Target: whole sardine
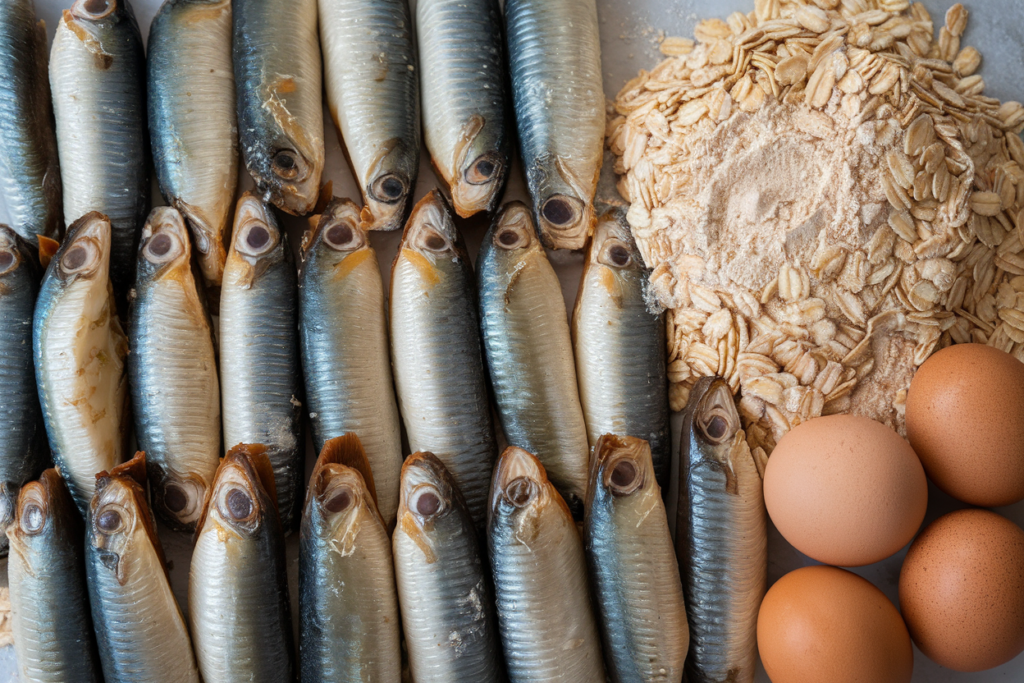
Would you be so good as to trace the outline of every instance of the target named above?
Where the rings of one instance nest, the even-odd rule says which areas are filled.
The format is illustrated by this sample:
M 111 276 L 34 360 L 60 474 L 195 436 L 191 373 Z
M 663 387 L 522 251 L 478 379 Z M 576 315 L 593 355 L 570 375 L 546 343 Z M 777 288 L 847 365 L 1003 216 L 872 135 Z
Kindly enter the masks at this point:
M 419 164 L 420 138 L 419 95 L 411 16 L 407 0 L 319 0 L 321 42 L 323 47 L 327 102 L 363 196 L 362 227 L 368 230 L 392 230 L 401 227 L 414 187 Z
M 649 274 L 636 247 L 622 213 L 616 212 L 600 217 L 584 261 L 584 268 L 572 317 L 572 330 L 580 397 L 591 448 L 602 434 L 633 435 L 649 442 L 658 484 L 667 488 L 671 465 L 668 388 L 663 315 L 652 310 L 653 300 L 648 293 Z
M 302 502 L 304 442 L 301 437 L 301 373 L 298 343 L 296 274 L 286 233 L 279 229 L 271 208 L 247 192 L 237 204 L 233 240 L 224 273 L 220 307 L 220 361 L 224 446 L 229 449 L 241 443 L 260 443 L 265 445 L 274 471 L 278 505 L 282 524 L 289 531 L 298 524 Z
M 679 683 L 682 679 L 689 638 L 682 586 L 672 538 L 648 443 L 641 439 L 607 434 L 600 437 L 594 448 L 584 527 L 587 554 L 611 680 L 615 683 Z
M 26 484 L 19 494 L 12 525 L 7 530 L 11 545 L 8 573 L 10 591 L 12 627 L 20 681 L 27 683 L 100 683 L 101 670 L 90 613 L 85 575 L 82 521 L 64 482 L 55 469 L 47 469 L 38 481 Z
M 154 521 L 146 502 L 145 455 L 140 452 L 130 461 L 97 476 L 97 491 L 91 503 L 87 519 L 86 570 L 94 626 L 106 683 L 199 683 L 199 676 L 186 624 L 170 586 L 165 561 Z
M 7 226 L 0 225 L 0 397 L 0 425 L 0 485 L 12 499 L 17 493 L 17 488 L 37 475 L 47 464 L 48 452 L 36 385 L 32 353 L 32 325 L 40 271 L 28 243 Z M 6 537 L 0 527 L 0 558 L 8 553 Z
M 408 458 L 402 468 L 401 505 L 393 545 L 403 626 L 413 680 L 417 683 L 499 683 L 505 680 L 495 613 L 475 525 L 455 482 L 441 461 L 431 453 L 415 453 Z
M 398 683 L 401 678 L 401 656 L 398 600 L 388 531 L 376 508 L 370 464 L 357 436 L 351 433 L 328 440 L 315 466 L 307 495 L 300 536 L 299 581 L 300 607 L 300 679 L 305 683 L 344 683 L 360 681 L 379 683 Z
M 559 281 L 534 231 L 529 209 L 519 202 L 511 202 L 502 209 L 483 239 L 477 262 L 482 327 L 488 366 L 502 424 L 508 442 L 537 454 L 553 482 L 575 513 L 581 513 L 586 490 L 589 449 L 586 429 L 578 394 L 569 327 Z
M 284 539 L 274 497 L 274 477 L 264 447 L 257 445 L 240 445 L 230 450 L 221 463 L 198 528 L 189 577 L 189 617 L 197 658 L 204 683 L 289 683 L 294 680 L 293 639 L 285 565 Z
M 348 200 L 334 199 L 304 239 L 302 264 L 299 276 L 299 328 L 305 384 L 314 448 L 321 450 L 328 439 L 350 432 L 358 433 L 373 470 L 379 511 L 389 529 L 393 526 L 398 503 L 398 484 L 402 460 L 401 427 L 392 381 L 383 283 L 377 256 L 359 222 L 359 208 Z
M 510 164 L 511 132 L 508 127 L 508 105 L 501 11 L 497 0 L 419 0 L 416 11 L 425 140 L 435 166 L 450 191 L 455 211 L 463 218 L 481 211 L 493 211 L 500 199 Z
M 472 267 L 461 235 L 440 192 L 435 189 L 416 205 L 408 222 L 392 267 L 390 293 L 390 321 L 392 360 L 399 403 L 411 451 L 430 451 L 443 461 L 462 492 L 476 524 L 482 528 L 485 523 L 489 479 L 497 451 L 487 389 Z
M 95 491 L 97 472 L 112 470 L 122 458 L 128 388 L 125 363 L 128 347 L 116 313 L 109 275 L 111 252 L 111 225 L 106 217 L 93 211 L 72 224 L 64 241 L 47 268 L 35 307 L 33 326 L 33 352 L 38 393 L 52 455 L 82 513 L 86 513 Z
M 580 682 L 594 683 L 606 680 L 598 631 L 591 605 L 583 546 L 568 507 L 553 485 L 548 481 L 544 467 L 536 457 L 519 448 L 508 447 L 495 468 L 492 486 L 488 538 L 501 637 L 511 683 Z
M 238 174 L 238 138 L 232 52 L 232 17 L 230 0 L 166 0 L 153 20 L 149 33 L 147 62 L 148 116 L 155 171 L 164 199 L 185 216 L 191 229 L 205 281 L 212 285 L 221 285 Z
M 505 15 L 513 96 L 521 152 L 541 238 L 549 248 L 581 249 L 594 222 L 593 201 L 602 163 L 605 126 L 605 100 L 603 91 L 598 20 L 595 0 L 506 0 Z
M 19 235 L 33 243 L 39 234 L 55 239 L 63 228 L 60 172 L 47 69 L 47 37 L 44 23 L 36 20 L 33 0 L 7 0 L 0 4 L 0 191 L 12 226 Z
M 690 650 L 686 663 L 686 680 L 690 683 L 751 683 L 754 679 L 757 659 L 756 626 L 759 607 L 766 588 L 767 560 L 767 534 L 761 475 L 745 439 L 734 400 L 726 381 L 715 376 L 700 379 L 691 392 L 681 431 L 679 487 L 676 544 L 689 618 Z
M 181 214 L 172 207 L 155 207 L 143 230 L 138 258 L 137 275 L 128 324 L 129 353 L 128 365 L 138 448 L 147 452 L 147 469 L 156 513 L 174 528 L 192 530 L 201 513 L 207 489 L 211 483 L 219 462 L 221 443 L 220 396 L 211 325 L 191 271 L 191 250 L 188 232 Z
M 311 212 L 318 198 L 324 162 L 324 151 L 321 58 L 317 28 L 317 0 L 233 0 L 233 57 L 237 98 L 237 111 L 241 146 L 247 169 L 254 179 L 259 194 L 286 212 L 299 215 Z
M 75 0 L 70 10 L 65 10 L 58 24 L 51 51 L 49 70 L 63 187 L 63 215 L 68 224 L 95 210 L 109 217 L 112 229 L 110 267 L 112 280 L 116 289 L 125 291 L 133 282 L 137 237 L 149 209 L 150 182 L 148 176 L 145 65 L 141 35 L 128 0 Z

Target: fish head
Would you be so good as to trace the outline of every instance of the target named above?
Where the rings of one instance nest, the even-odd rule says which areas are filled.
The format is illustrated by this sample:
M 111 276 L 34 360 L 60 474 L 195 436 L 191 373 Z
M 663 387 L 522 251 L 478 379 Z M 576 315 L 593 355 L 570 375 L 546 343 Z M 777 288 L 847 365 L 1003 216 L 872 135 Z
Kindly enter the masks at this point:
M 383 146 L 375 163 L 371 164 L 363 189 L 365 206 L 361 213 L 362 227 L 366 230 L 391 230 L 400 227 L 412 194 L 417 168 L 418 150 L 409 150 L 407 145 L 398 140 L 393 140 Z
M 140 282 L 144 280 L 170 279 L 179 280 L 188 277 L 191 272 L 191 249 L 188 231 L 183 217 L 175 208 L 162 206 L 152 210 L 142 230 L 140 241 L 137 268 L 137 277 Z
M 246 159 L 260 193 L 264 198 L 288 213 L 295 215 L 305 215 L 313 210 L 319 197 L 323 162 L 322 144 L 310 139 L 299 127 L 281 100 L 277 87 L 269 89 L 275 92 L 266 103 L 279 129 L 271 142 L 263 149 L 247 155 Z M 287 92 L 294 90 L 294 80 L 290 78 L 275 84 Z
M 302 257 L 302 269 L 306 270 L 314 260 L 321 262 L 319 267 L 325 270 L 333 269 L 338 277 L 343 277 L 357 264 L 374 254 L 367 235 L 360 225 L 360 209 L 352 200 L 334 197 L 324 211 L 304 234 L 301 251 Z M 356 256 L 351 262 L 346 263 L 351 256 Z
M 18 490 L 5 483 L 2 488 L 3 494 L 0 498 L 0 513 L 3 517 L 12 552 L 26 552 L 35 539 L 58 532 L 56 525 L 71 524 L 73 528 L 65 530 L 75 537 L 80 531 L 79 514 L 64 480 L 54 467 L 44 471 L 38 480 L 26 483 Z
M 501 272 L 513 274 L 518 271 L 518 265 L 532 256 L 542 251 L 543 247 L 537 237 L 532 216 L 527 206 L 520 201 L 513 201 L 504 205 L 494 219 L 485 237 L 481 250 L 497 263 Z
M 589 245 L 586 261 L 588 266 L 602 266 L 616 272 L 636 272 L 645 270 L 643 259 L 636 245 L 622 211 L 616 210 L 603 214 L 598 221 Z
M 6 293 L 9 288 L 13 288 L 13 284 L 9 284 L 25 270 L 30 270 L 33 276 L 37 273 L 37 260 L 32 254 L 28 242 L 22 238 L 10 227 L 0 224 L 0 295 Z
M 181 474 L 151 463 L 153 484 L 153 505 L 161 511 L 165 520 L 172 520 L 182 528 L 192 529 L 201 516 L 208 487 L 207 482 L 196 473 Z
M 468 217 L 478 212 L 493 210 L 500 196 L 507 175 L 508 165 L 507 142 L 502 139 L 494 140 L 493 135 L 487 136 L 488 130 L 482 117 L 474 114 L 463 129 L 462 137 L 465 141 L 456 160 L 456 177 L 449 179 L 453 204 L 456 211 L 461 217 Z
M 500 518 L 510 519 L 512 524 L 517 530 L 516 535 L 520 538 L 529 538 L 535 535 L 541 512 L 551 505 L 559 506 L 567 518 L 571 519 L 571 513 L 566 503 L 549 481 L 545 469 L 537 457 L 521 448 L 510 446 L 501 454 L 492 478 L 489 518 L 491 523 Z
M 616 505 L 617 501 L 628 499 L 632 502 L 653 497 L 660 499 L 660 489 L 656 480 L 650 446 L 646 440 L 634 437 L 605 434 L 595 444 L 590 466 L 590 479 L 587 494 L 587 511 L 595 504 Z
M 247 192 L 239 200 L 237 204 L 231 245 L 225 270 L 225 279 L 234 278 L 237 284 L 244 286 L 250 286 L 272 266 L 286 259 L 286 236 L 279 227 L 271 207 L 252 194 Z
M 424 543 L 437 522 L 449 514 L 458 506 L 464 506 L 457 488 L 449 472 L 439 458 L 428 452 L 419 452 L 409 456 L 403 464 L 400 484 L 399 523 L 407 535 Z
M 279 523 L 272 468 L 264 446 L 253 444 L 239 444 L 230 450 L 221 461 L 212 486 L 206 498 L 204 511 L 197 528 L 200 534 L 212 529 L 223 539 L 256 537 L 268 524 Z
M 721 460 L 728 458 L 731 448 L 742 425 L 733 394 L 727 382 L 722 377 L 706 377 L 699 380 L 692 390 L 689 402 L 684 413 L 682 443 L 681 448 L 688 449 L 687 461 L 693 463 L 710 458 Z
M 126 0 L 75 0 L 71 7 L 63 13 L 62 22 L 86 47 L 93 56 L 98 66 L 102 69 L 110 68 L 114 58 L 111 46 L 104 46 L 104 42 L 117 39 L 110 31 L 120 22 L 128 22 L 134 31 L 138 32 L 137 22 L 131 7 Z
M 76 283 L 85 281 L 106 283 L 108 279 L 111 241 L 111 226 L 108 218 L 97 212 L 91 212 L 77 220 L 69 227 L 67 235 L 49 266 L 58 281 L 65 287 L 70 287 Z
M 141 451 L 131 460 L 116 467 L 110 472 L 102 472 L 97 475 L 96 491 L 90 503 L 87 519 L 87 541 L 100 561 L 115 577 L 122 586 L 128 580 L 129 560 L 134 549 L 150 544 L 162 555 L 155 527 L 146 498 L 146 480 L 145 457 Z
M 436 279 L 436 271 L 444 269 L 445 264 L 456 262 L 468 263 L 468 257 L 461 234 L 455 225 L 448 203 L 438 189 L 434 189 L 423 198 L 414 208 L 404 230 L 397 258 L 405 258 L 421 268 L 434 272 L 434 278 L 427 279 Z
M 369 516 L 384 526 L 377 507 L 375 486 L 369 462 L 358 436 L 351 432 L 343 436 L 330 439 L 324 444 L 311 476 L 305 504 L 305 520 L 314 520 L 327 536 L 333 539 L 341 538 L 349 542 L 353 542 L 360 522 Z
M 76 0 L 70 9 L 71 14 L 77 19 L 84 21 L 99 21 L 112 16 L 118 11 L 118 5 L 124 0 Z
M 569 248 L 574 249 L 583 247 L 594 223 L 594 209 L 586 198 L 579 183 L 559 159 L 555 159 L 553 165 L 549 159 L 527 173 L 531 194 L 534 199 L 538 232 L 545 245 L 553 249 Z

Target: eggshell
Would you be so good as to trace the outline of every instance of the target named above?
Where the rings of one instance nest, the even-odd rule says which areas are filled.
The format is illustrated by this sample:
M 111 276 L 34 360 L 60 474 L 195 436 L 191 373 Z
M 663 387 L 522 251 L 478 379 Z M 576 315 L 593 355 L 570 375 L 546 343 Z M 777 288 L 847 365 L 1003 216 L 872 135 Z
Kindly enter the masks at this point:
M 979 671 L 999 666 L 1024 651 L 1024 532 L 1016 524 L 993 512 L 973 509 L 957 511 L 939 518 L 923 531 L 911 547 L 902 567 L 899 584 L 900 606 L 913 639 L 926 655 L 943 666 L 962 672 Z
M 907 396 L 906 421 L 909 441 L 919 456 L 928 475 L 941 490 L 958 499 L 973 505 L 988 507 L 1008 505 L 1024 499 L 1024 364 L 1005 352 L 985 345 L 963 344 L 943 349 L 928 359 L 916 373 Z
M 927 505 L 927 480 L 920 462 L 908 443 L 892 430 L 882 424 L 860 416 L 837 415 L 813 419 L 798 426 L 781 439 L 768 461 L 764 479 L 765 502 L 772 521 L 785 538 L 798 550 L 823 563 L 844 566 L 860 566 L 879 561 L 897 552 L 911 540 L 923 521 Z
M 772 683 L 850 683 L 859 682 L 882 683 L 906 683 L 911 680 L 913 668 L 913 652 L 908 632 L 897 610 L 885 595 L 863 578 L 844 570 L 825 566 L 811 566 L 796 570 L 782 577 L 767 593 L 760 608 L 757 626 L 757 637 L 761 660 Z

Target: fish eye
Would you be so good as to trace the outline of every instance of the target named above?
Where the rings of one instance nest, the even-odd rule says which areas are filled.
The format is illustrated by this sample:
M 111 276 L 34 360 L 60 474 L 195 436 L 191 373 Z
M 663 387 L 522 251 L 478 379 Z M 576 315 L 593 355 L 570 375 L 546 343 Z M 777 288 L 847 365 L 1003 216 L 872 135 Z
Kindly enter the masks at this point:
M 376 179 L 371 187 L 371 193 L 376 200 L 386 203 L 395 203 L 405 195 L 406 191 L 406 182 L 396 174 L 390 173 Z
M 160 232 L 151 237 L 147 243 L 144 250 L 144 254 L 148 260 L 154 263 L 163 263 L 171 261 L 181 253 L 181 246 L 175 238 L 168 234 Z
M 336 250 L 349 251 L 354 250 L 363 244 L 362 233 L 352 226 L 346 223 L 339 223 L 329 227 L 324 234 L 324 240 L 331 247 Z
M 416 489 L 413 493 L 410 507 L 421 517 L 430 517 L 439 513 L 443 509 L 443 504 L 439 492 L 431 486 L 423 486 Z
M 640 488 L 643 482 L 643 478 L 640 467 L 632 459 L 622 458 L 616 462 L 612 463 L 606 472 L 606 484 L 614 495 L 627 495 Z
M 529 479 L 525 477 L 520 477 L 515 479 L 506 486 L 505 491 L 505 497 L 514 506 L 520 508 L 524 507 L 535 497 L 535 488 L 533 482 Z
M 530 245 L 530 237 L 527 231 L 520 229 L 507 227 L 498 231 L 495 237 L 495 241 L 499 247 L 509 250 L 524 248 Z
M 287 180 L 294 179 L 298 174 L 298 162 L 295 153 L 291 150 L 283 149 L 275 153 L 272 160 L 272 164 L 274 172 L 278 176 Z
M 630 250 L 627 246 L 617 239 L 609 239 L 602 248 L 598 261 L 606 265 L 618 268 L 624 268 L 631 265 L 633 259 Z
M 45 521 L 45 514 L 42 508 L 36 503 L 29 503 L 22 509 L 21 518 L 21 527 L 24 532 L 31 535 L 39 533 L 43 528 Z
M 163 499 L 165 507 L 172 513 L 179 513 L 184 510 L 188 502 L 188 497 L 185 491 L 179 486 L 172 484 L 166 487 L 163 494 Z
M 244 521 L 252 515 L 254 509 L 254 505 L 252 500 L 246 492 L 239 488 L 233 488 L 227 494 L 224 499 L 227 516 L 234 521 Z
M 96 519 L 96 525 L 99 530 L 107 534 L 112 534 L 122 529 L 124 522 L 121 514 L 117 510 L 111 509 L 100 512 Z
M 244 227 L 237 243 L 238 248 L 243 254 L 254 257 L 262 256 L 271 251 L 277 242 L 276 236 L 266 224 L 255 222 Z
M 11 269 L 16 262 L 17 258 L 13 252 L 8 250 L 2 250 L 0 253 L 0 275 Z
M 324 509 L 330 513 L 339 513 L 351 508 L 355 501 L 355 497 L 351 489 L 346 486 L 340 486 L 329 492 L 324 504 Z
M 67 274 L 75 274 L 86 270 L 92 265 L 95 258 L 95 248 L 88 242 L 82 242 L 71 246 L 63 256 L 60 263 L 62 270 Z
M 556 226 L 568 226 L 578 221 L 576 208 L 571 200 L 567 197 L 557 195 L 547 200 L 543 205 L 541 213 L 544 219 L 549 223 Z
M 719 440 L 725 436 L 728 428 L 727 422 L 723 417 L 716 415 L 709 422 L 706 428 L 706 432 L 709 437 L 714 440 Z
M 76 9 L 87 15 L 91 18 L 100 18 L 111 12 L 116 7 L 115 0 L 81 0 L 76 4 Z
M 418 241 L 420 246 L 431 252 L 440 253 L 447 251 L 450 247 L 447 239 L 438 232 L 428 227 L 422 234 Z
M 473 164 L 468 168 L 465 174 L 466 181 L 472 185 L 482 185 L 491 182 L 500 165 L 489 155 L 484 155 L 475 160 Z

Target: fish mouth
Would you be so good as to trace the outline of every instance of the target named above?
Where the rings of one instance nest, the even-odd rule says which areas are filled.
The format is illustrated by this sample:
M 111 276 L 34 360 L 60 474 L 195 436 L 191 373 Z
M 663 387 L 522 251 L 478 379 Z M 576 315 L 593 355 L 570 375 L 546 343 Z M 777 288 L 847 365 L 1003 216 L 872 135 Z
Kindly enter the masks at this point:
M 523 508 L 539 497 L 548 481 L 544 467 L 534 455 L 518 447 L 510 446 L 502 454 L 496 467 L 492 483 L 492 510 L 503 502 L 516 508 Z
M 592 217 L 592 211 L 578 198 L 565 194 L 555 194 L 546 198 L 537 208 L 537 213 L 541 238 L 545 245 L 553 249 L 567 248 L 576 249 L 584 246 Z
M 731 442 L 742 426 L 739 414 L 731 391 L 727 383 L 720 378 L 714 378 L 709 384 L 694 414 L 693 420 L 694 428 L 698 431 L 702 438 L 714 445 L 719 445 Z
M 513 201 L 504 206 L 494 221 L 492 240 L 495 246 L 502 250 L 509 251 L 529 248 L 534 242 L 535 230 L 531 214 L 526 205 L 517 201 Z

